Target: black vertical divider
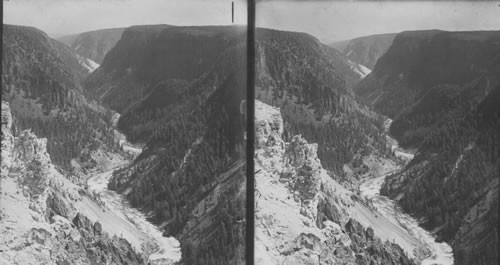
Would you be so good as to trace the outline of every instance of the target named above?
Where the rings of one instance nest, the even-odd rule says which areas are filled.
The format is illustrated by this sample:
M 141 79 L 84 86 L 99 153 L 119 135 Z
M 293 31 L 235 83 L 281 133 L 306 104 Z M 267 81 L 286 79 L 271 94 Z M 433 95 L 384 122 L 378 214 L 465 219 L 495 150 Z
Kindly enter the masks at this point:
M 247 140 L 247 162 L 246 167 L 247 171 L 246 176 L 247 176 L 246 217 L 246 265 L 254 265 L 254 204 L 255 199 L 254 196 L 255 183 L 254 172 L 254 141 L 255 127 L 254 125 L 255 81 L 255 4 L 254 0 L 247 0 L 247 126 L 246 130 Z

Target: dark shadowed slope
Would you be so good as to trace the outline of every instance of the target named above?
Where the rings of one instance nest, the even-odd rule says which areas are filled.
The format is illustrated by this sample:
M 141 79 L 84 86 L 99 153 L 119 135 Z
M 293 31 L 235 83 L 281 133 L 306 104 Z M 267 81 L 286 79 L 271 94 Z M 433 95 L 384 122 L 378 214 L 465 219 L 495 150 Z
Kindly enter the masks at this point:
M 212 68 L 214 63 L 233 42 L 236 37 L 244 35 L 246 31 L 237 27 L 175 27 L 161 26 L 149 27 L 143 26 L 141 27 L 132 27 L 125 30 L 121 39 L 103 62 L 102 66 L 87 79 L 85 84 L 89 94 L 93 94 L 110 107 L 120 112 L 124 111 L 151 93 L 154 88 L 167 80 L 174 82 L 183 80 L 192 81 Z

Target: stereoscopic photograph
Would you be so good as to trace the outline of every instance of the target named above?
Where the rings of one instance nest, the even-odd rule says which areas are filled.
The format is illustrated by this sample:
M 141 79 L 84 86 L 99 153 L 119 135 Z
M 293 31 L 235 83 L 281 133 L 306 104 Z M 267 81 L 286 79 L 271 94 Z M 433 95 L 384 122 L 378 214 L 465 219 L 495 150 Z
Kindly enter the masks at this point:
M 143 265 L 495 265 L 499 263 L 500 101 L 500 3 L 493 1 L 465 1 L 221 0 L 3 0 L 0 209 L 0 265 Z
M 246 106 L 247 2 L 241 1 L 84 0 L 5 0 L 2 49 L 2 147 L 0 212 L 0 264 L 245 264 L 246 196 Z

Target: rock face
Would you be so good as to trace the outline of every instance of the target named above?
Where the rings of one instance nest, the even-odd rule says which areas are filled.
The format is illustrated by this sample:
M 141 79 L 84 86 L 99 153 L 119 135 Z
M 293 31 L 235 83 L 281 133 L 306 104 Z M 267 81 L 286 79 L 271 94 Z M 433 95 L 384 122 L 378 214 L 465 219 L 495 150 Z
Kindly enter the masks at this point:
M 366 36 L 350 40 L 342 52 L 347 58 L 357 63 L 365 66 L 373 70 L 379 58 L 384 55 L 391 45 L 396 35 L 397 34 L 379 34 L 375 35 Z
M 120 39 L 125 28 L 114 28 L 110 29 L 104 29 L 93 31 L 86 32 L 74 35 L 66 36 L 57 39 L 66 44 L 74 50 L 77 54 L 101 64 L 104 59 L 106 55 L 116 44 Z
M 280 110 L 256 100 L 256 151 L 255 155 L 256 171 L 256 219 L 255 238 L 257 264 L 414 264 L 404 254 L 403 250 L 396 245 L 382 242 L 374 235 L 373 228 L 366 229 L 357 221 L 349 217 L 349 207 L 355 204 L 350 197 L 351 193 L 335 182 L 322 167 L 317 155 L 317 144 L 310 144 L 299 135 L 292 137 L 289 143 L 282 139 L 283 125 Z
M 5 264 L 138 264 L 143 264 L 143 257 L 135 252 L 129 243 L 115 237 L 111 238 L 107 233 L 98 228 L 101 226 L 79 213 L 83 206 L 73 206 L 84 199 L 77 192 L 78 188 L 57 172 L 46 150 L 47 140 L 37 138 L 31 131 L 21 131 L 18 137 L 12 136 L 9 104 L 2 101 L 2 130 L 2 156 L 0 222 L 0 231 L 2 235 L 0 239 L 0 263 Z
M 390 131 L 402 146 L 418 148 L 415 157 L 400 174 L 395 174 L 385 180 L 381 193 L 398 200 L 405 210 L 422 218 L 424 227 L 435 231 L 441 240 L 448 242 L 453 247 L 455 264 L 497 264 L 498 238 L 491 233 L 495 228 L 492 224 L 498 222 L 495 199 L 498 195 L 499 144 L 500 120 L 499 116 L 500 88 L 499 84 L 500 68 L 498 57 L 500 50 L 500 32 L 458 32 L 425 31 L 401 33 L 396 37 L 392 46 L 377 64 L 373 72 L 361 82 L 356 92 L 380 111 L 394 118 Z
M 13 144 L 13 137 L 10 132 L 12 125 L 12 117 L 9 106 L 8 102 L 1 101 L 1 123 L 2 121 L 1 127 L 2 131 L 1 140 L 1 162 L 2 174 L 6 174 L 11 165 L 11 156 Z

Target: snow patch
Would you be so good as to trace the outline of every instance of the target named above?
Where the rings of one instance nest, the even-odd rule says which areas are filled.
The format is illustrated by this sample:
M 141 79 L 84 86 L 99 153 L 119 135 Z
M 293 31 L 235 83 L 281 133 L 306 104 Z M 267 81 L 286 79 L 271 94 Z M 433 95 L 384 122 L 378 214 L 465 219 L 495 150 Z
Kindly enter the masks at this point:
M 85 67 L 89 72 L 90 73 L 96 70 L 100 65 L 96 62 L 92 60 L 79 55 L 77 55 L 79 61 L 81 65 Z
M 348 63 L 352 70 L 354 71 L 362 77 L 360 78 L 363 78 L 367 76 L 367 75 L 371 73 L 371 69 L 361 64 L 356 63 L 352 61 L 348 60 Z

